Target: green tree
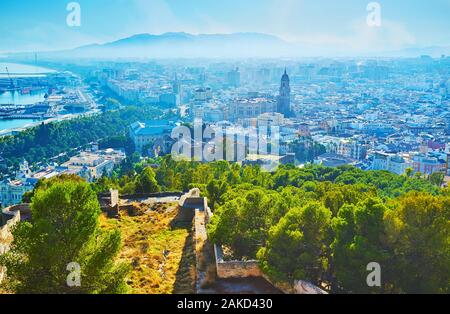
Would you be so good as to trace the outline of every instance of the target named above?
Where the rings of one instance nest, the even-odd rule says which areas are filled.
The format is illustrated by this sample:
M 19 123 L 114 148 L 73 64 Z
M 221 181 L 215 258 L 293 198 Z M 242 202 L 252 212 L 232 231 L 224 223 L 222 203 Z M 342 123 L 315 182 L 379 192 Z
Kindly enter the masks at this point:
M 307 162 L 313 162 L 314 158 L 326 152 L 326 148 L 322 145 L 316 142 L 309 138 L 301 138 L 290 144 L 291 149 L 295 154 L 297 160 L 302 163 Z
M 174 165 L 172 160 L 170 160 L 170 155 L 162 158 L 162 159 L 159 166 L 156 170 L 156 178 L 159 185 L 165 190 L 170 190 L 175 189 L 174 182 L 175 171 L 176 166 Z
M 405 174 L 408 178 L 412 178 L 414 173 L 414 169 L 412 168 L 408 168 L 405 170 Z
M 256 189 L 248 192 L 247 193 L 242 201 L 238 215 L 239 219 L 236 229 L 238 233 L 238 239 L 233 247 L 238 255 L 254 258 L 259 248 L 264 245 L 267 237 L 270 220 L 270 216 L 272 203 L 270 198 L 264 189 Z
M 123 264 L 116 264 L 114 261 L 119 251 L 121 243 L 121 237 L 119 231 L 103 232 L 99 226 L 100 207 L 96 195 L 86 182 L 70 181 L 56 182 L 45 188 L 38 189 L 33 197 L 32 208 L 33 223 L 20 223 L 13 229 L 13 240 L 10 251 L 0 257 L 0 264 L 7 267 L 7 279 L 6 283 L 11 290 L 17 293 L 27 293 L 82 294 L 123 293 L 127 291 L 125 277 L 129 268 Z M 76 287 L 69 287 L 67 283 L 69 272 L 67 268 L 70 263 L 76 263 L 80 264 L 81 285 Z
M 236 242 L 237 234 L 236 227 L 239 219 L 238 215 L 240 208 L 239 201 L 233 200 L 220 207 L 212 217 L 208 225 L 207 224 L 208 239 L 213 243 L 219 245 L 224 245 L 226 244 L 231 245 Z
M 326 207 L 332 211 L 333 215 L 337 214 L 339 210 L 344 204 L 345 203 L 344 196 L 339 190 L 335 188 L 326 192 L 323 199 L 324 199 L 324 203 Z
M 42 179 L 37 182 L 33 190 L 25 193 L 22 198 L 22 202 L 25 203 L 31 203 L 36 191 L 40 189 L 46 189 L 50 187 L 52 185 L 59 182 L 64 182 L 68 181 L 77 182 L 84 182 L 84 179 L 76 175 L 70 174 L 61 174 L 61 175 L 53 177 L 49 179 Z
M 285 187 L 289 185 L 290 181 L 289 171 L 285 169 L 280 167 L 275 173 L 273 176 L 273 185 L 275 189 L 277 189 L 281 187 Z
M 138 177 L 137 176 L 136 183 L 136 193 L 154 193 L 160 191 L 156 178 L 156 175 L 154 171 L 151 167 L 146 167 Z
M 102 175 L 97 181 L 91 185 L 93 189 L 96 193 L 105 193 L 114 188 L 114 189 L 118 188 L 117 184 L 110 178 L 106 175 Z
M 279 222 L 279 223 L 270 229 L 267 245 L 258 252 L 258 259 L 260 260 L 262 269 L 268 275 L 276 280 L 281 280 L 291 282 L 295 280 L 306 280 L 319 285 L 328 267 L 327 250 L 330 240 L 329 234 L 330 228 L 331 211 L 318 202 L 310 202 L 302 208 L 295 208 L 290 210 Z
M 396 201 L 396 206 L 387 212 L 385 220 L 388 240 L 395 253 L 395 286 L 400 292 L 409 293 L 450 293 L 450 198 L 433 196 L 425 193 L 410 193 Z
M 444 182 L 445 174 L 444 172 L 439 171 L 434 173 L 429 176 L 429 181 L 433 184 L 439 187 L 441 187 Z
M 392 254 L 389 250 L 387 245 L 383 219 L 386 208 L 379 199 L 373 198 L 369 198 L 357 205 L 344 205 L 339 212 L 337 217 L 332 220 L 332 226 L 335 233 L 335 239 L 331 246 L 333 259 L 333 266 L 337 282 L 334 286 L 335 291 L 342 292 L 362 293 L 379 292 L 387 292 L 377 288 L 369 287 L 366 282 L 368 274 L 367 265 L 372 262 L 377 262 L 382 266 L 383 280 L 384 286 L 388 287 L 391 282 L 390 261 Z
M 212 180 L 207 184 L 206 188 L 207 194 L 211 208 L 214 210 L 218 204 L 220 206 L 222 203 L 222 196 L 226 193 L 228 186 L 228 184 L 224 181 L 215 180 Z
M 268 230 L 270 221 L 271 209 L 273 205 L 272 199 L 268 196 L 266 191 L 262 189 L 253 189 L 246 192 L 240 191 L 241 195 L 225 202 L 225 204 L 217 209 L 208 227 L 208 235 L 213 243 L 220 245 L 225 245 L 231 248 L 236 258 L 255 258 L 259 248 L 264 245 L 268 234 Z
M 193 174 L 193 176 L 192 180 L 196 183 L 203 184 L 207 184 L 213 179 L 213 175 L 211 167 L 207 164 L 202 164 L 198 166 L 197 166 Z

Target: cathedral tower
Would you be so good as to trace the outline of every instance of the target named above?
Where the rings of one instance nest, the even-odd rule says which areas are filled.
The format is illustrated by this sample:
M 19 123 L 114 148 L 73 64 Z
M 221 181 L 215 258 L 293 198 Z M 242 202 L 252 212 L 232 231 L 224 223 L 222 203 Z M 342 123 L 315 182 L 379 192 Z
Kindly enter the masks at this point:
M 291 105 L 290 107 L 291 95 L 290 81 L 286 68 L 285 71 L 281 79 L 281 83 L 279 95 L 278 100 L 278 113 L 282 113 L 286 117 L 290 117 L 292 116 Z

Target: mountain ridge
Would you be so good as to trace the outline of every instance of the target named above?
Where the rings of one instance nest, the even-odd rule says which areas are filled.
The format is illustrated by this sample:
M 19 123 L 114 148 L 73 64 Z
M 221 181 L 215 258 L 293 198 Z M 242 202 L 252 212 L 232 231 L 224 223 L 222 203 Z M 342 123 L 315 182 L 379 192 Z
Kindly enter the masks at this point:
M 350 54 L 340 53 L 331 53 L 333 47 L 327 46 L 314 46 L 288 42 L 276 36 L 264 33 L 250 32 L 199 34 L 192 34 L 184 32 L 168 32 L 160 34 L 140 33 L 108 42 L 90 44 L 67 50 L 40 52 L 40 57 L 55 58 L 92 58 L 97 59 L 156 58 L 249 58 L 260 57 L 264 58 L 287 57 L 363 57 L 371 58 L 378 57 L 395 57 L 405 58 L 418 57 L 422 55 L 430 55 L 437 58 L 443 55 L 450 55 L 450 46 L 412 47 L 394 51 L 370 52 L 363 52 Z M 25 56 L 27 53 L 15 53 L 10 56 Z
M 197 35 L 181 32 L 171 32 L 158 35 L 146 33 L 137 34 L 102 44 L 87 45 L 70 50 L 68 53 L 80 56 L 94 56 L 98 55 L 107 56 L 115 58 L 132 57 L 207 57 L 211 56 L 216 57 L 237 57 L 242 56 L 246 57 L 259 56 L 264 56 L 268 54 L 273 54 L 281 56 L 285 54 L 291 45 L 278 37 L 271 35 L 260 33 L 242 33 L 220 34 L 197 34 Z

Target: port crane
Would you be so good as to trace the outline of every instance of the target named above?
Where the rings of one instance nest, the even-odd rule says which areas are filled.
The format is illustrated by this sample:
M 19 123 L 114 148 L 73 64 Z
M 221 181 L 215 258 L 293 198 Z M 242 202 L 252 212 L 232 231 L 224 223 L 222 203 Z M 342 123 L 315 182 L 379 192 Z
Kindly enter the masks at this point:
M 15 88 L 13 80 L 10 74 L 7 66 L 5 67 L 7 75 L 10 81 L 10 89 L 13 90 Z

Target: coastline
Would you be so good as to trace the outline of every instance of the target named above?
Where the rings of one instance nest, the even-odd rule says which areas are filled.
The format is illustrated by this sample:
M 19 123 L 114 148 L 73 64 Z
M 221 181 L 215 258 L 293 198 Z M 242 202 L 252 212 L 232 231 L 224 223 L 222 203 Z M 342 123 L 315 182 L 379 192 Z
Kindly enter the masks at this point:
M 85 92 L 80 89 L 85 87 L 78 86 L 75 91 L 80 99 L 85 103 L 90 105 L 90 110 L 88 111 L 78 113 L 58 114 L 48 118 L 42 117 L 36 117 L 36 119 L 29 118 L 29 122 L 27 117 L 23 118 L 11 119 L 14 120 L 18 120 L 15 124 L 14 122 L 8 123 L 3 123 L 4 125 L 2 129 L 0 126 L 0 138 L 17 134 L 31 128 L 36 127 L 43 123 L 45 124 L 67 120 L 73 119 L 78 117 L 87 116 L 99 113 L 100 111 L 90 95 L 86 95 Z M 9 73 L 3 73 L 1 67 L 0 68 L 0 79 L 5 79 L 6 76 L 16 79 L 21 77 L 28 78 L 46 77 L 47 76 L 58 72 L 58 71 L 51 69 L 34 65 L 18 63 L 3 62 L 3 60 L 0 60 L 0 66 L 4 67 L 9 67 Z M 36 103 L 45 101 L 42 93 L 42 99 L 32 99 L 24 101 L 26 104 L 31 103 L 35 104 Z M 5 121 L 8 119 L 0 119 L 0 125 Z M 28 94 L 23 97 L 29 97 L 33 94 Z M 14 104 L 21 106 L 22 102 Z M 10 100 L 6 100 L 7 104 Z
M 88 116 L 100 113 L 100 110 L 92 110 L 92 111 L 81 113 L 75 114 L 71 114 L 63 115 L 48 119 L 39 121 L 31 122 L 30 123 L 20 127 L 12 128 L 1 130 L 0 131 L 0 138 L 8 136 L 12 136 L 16 134 L 24 131 L 31 128 L 36 127 L 43 123 L 44 124 L 46 124 L 56 122 L 60 122 L 65 120 L 69 120 L 80 117 L 84 116 Z

